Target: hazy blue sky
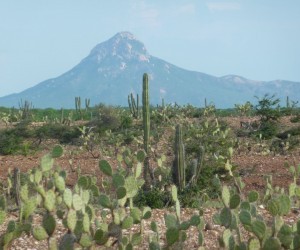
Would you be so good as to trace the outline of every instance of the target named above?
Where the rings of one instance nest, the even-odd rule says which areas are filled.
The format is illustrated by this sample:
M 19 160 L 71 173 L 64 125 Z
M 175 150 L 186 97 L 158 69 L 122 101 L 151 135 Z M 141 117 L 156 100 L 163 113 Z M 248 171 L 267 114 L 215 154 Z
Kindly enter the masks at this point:
M 95 45 L 108 39 L 120 31 L 130 31 L 140 40 L 144 43 L 150 54 L 186 69 L 194 70 L 217 76 L 221 76 L 229 74 L 237 74 L 253 80 L 269 80 L 282 79 L 296 81 L 300 81 L 300 0 L 185 0 L 111 0 L 107 1 L 95 0 L 0 0 L 0 96 L 23 90 L 49 78 L 56 77 L 70 69 L 86 56 Z

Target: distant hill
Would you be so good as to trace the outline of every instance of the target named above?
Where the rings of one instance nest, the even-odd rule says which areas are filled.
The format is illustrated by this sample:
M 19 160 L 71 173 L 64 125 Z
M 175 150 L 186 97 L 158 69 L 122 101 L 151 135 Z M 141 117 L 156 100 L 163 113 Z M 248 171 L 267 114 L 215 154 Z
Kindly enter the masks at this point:
M 232 75 L 217 77 L 203 73 L 182 69 L 163 60 L 150 55 L 141 41 L 137 40 L 130 32 L 120 32 L 108 40 L 97 45 L 86 58 L 73 68 L 60 76 L 42 82 L 19 93 L 5 96 L 0 98 L 0 106 L 17 107 L 21 99 L 31 101 L 34 107 L 43 108 L 51 107 L 56 108 L 75 108 L 74 96 L 79 96 L 83 99 L 90 98 L 92 105 L 101 103 L 117 105 L 127 105 L 127 97 L 129 93 L 141 93 L 143 73 L 148 73 L 150 78 L 149 86 L 150 90 L 150 100 L 152 104 L 162 103 L 160 98 L 164 98 L 166 103 L 191 104 L 197 106 L 203 106 L 205 97 L 210 102 L 214 103 L 219 108 L 226 108 L 249 101 L 256 102 L 255 96 L 261 97 L 268 92 L 283 100 L 289 95 L 290 100 L 300 100 L 300 83 L 281 80 L 269 81 L 270 82 L 248 80 L 240 76 Z

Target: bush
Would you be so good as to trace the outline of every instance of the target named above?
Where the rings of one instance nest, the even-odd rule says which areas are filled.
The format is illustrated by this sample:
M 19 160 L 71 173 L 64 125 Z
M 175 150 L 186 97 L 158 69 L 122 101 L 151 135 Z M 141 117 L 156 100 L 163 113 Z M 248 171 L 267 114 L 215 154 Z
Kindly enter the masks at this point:
M 278 134 L 278 124 L 276 122 L 272 121 L 270 121 L 262 123 L 260 129 L 253 134 L 257 135 L 261 134 L 263 140 L 264 139 L 270 139 L 274 137 Z
M 87 126 L 91 127 L 95 127 L 95 132 L 102 133 L 106 131 L 106 130 L 110 130 L 114 131 L 121 127 L 121 117 L 117 108 L 115 108 L 112 106 L 107 106 L 103 104 L 99 104 L 97 108 L 98 112 L 94 120 L 90 122 Z
M 21 144 L 23 143 L 24 139 L 16 134 L 15 132 L 14 134 L 14 129 L 8 129 L 0 132 L 0 154 L 6 155 L 13 154 L 17 153 L 21 148 Z
M 279 105 L 280 99 L 274 99 L 275 97 L 275 95 L 270 96 L 267 94 L 265 95 L 260 100 L 257 96 L 256 98 L 258 99 L 258 103 L 255 107 L 256 112 L 256 115 L 260 116 L 261 123 L 273 121 L 277 121 L 278 120 L 280 116 L 280 112 Z
M 81 134 L 79 130 L 76 128 L 61 124 L 47 124 L 41 127 L 40 127 L 35 130 L 34 137 L 38 138 L 41 141 L 45 139 L 57 139 L 62 143 L 70 143 L 75 139 L 79 138 Z
M 287 139 L 289 134 L 291 136 L 296 136 L 300 135 L 300 126 L 292 128 L 291 128 L 287 130 L 282 133 L 278 134 L 277 137 L 281 139 Z
M 297 115 L 290 118 L 290 120 L 293 124 L 294 123 L 300 122 L 300 114 L 297 114 Z
M 148 206 L 152 208 L 153 209 L 160 209 L 172 204 L 169 204 L 171 200 L 170 193 L 166 191 L 163 191 L 157 188 L 154 188 L 148 191 L 140 190 L 138 194 L 134 199 L 134 204 L 139 207 Z

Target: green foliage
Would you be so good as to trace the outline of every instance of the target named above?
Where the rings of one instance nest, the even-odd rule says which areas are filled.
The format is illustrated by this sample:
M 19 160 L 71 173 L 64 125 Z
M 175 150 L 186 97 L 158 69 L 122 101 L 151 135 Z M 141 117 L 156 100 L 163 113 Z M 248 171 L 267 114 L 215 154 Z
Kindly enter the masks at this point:
M 77 128 L 62 124 L 55 124 L 49 123 L 35 129 L 34 133 L 34 137 L 41 142 L 42 141 L 48 139 L 58 139 L 60 143 L 70 143 L 79 138 L 80 134 L 80 132 Z
M 167 206 L 170 202 L 170 200 L 171 198 L 169 193 L 156 188 L 154 188 L 150 190 L 139 190 L 138 194 L 137 195 L 134 199 L 134 204 L 135 204 L 139 207 L 148 206 L 152 208 L 153 209 L 161 209 Z
M 92 121 L 91 121 L 86 125 L 89 127 L 95 127 L 94 131 L 97 133 L 102 134 L 106 131 L 111 130 L 111 131 L 115 131 L 121 127 L 121 115 L 119 109 L 116 108 L 112 106 L 108 106 L 103 104 L 100 104 L 95 107 L 95 110 L 97 110 L 97 112 L 95 116 Z
M 270 96 L 269 94 L 265 94 L 262 98 L 256 97 L 258 99 L 258 103 L 255 107 L 256 113 L 256 115 L 260 116 L 261 123 L 273 121 L 277 121 L 280 116 L 279 104 L 280 100 L 278 99 L 279 98 L 275 99 L 275 95 Z
M 0 154 L 6 155 L 13 154 L 14 154 L 20 151 L 21 150 L 21 146 L 24 140 L 24 138 L 18 136 L 14 131 L 10 130 L 2 130 L 4 131 L 0 131 Z
M 259 130 L 254 133 L 255 134 L 258 136 L 261 136 L 262 139 L 270 139 L 277 135 L 278 133 L 278 124 L 276 122 L 272 121 L 269 120 L 262 123 Z

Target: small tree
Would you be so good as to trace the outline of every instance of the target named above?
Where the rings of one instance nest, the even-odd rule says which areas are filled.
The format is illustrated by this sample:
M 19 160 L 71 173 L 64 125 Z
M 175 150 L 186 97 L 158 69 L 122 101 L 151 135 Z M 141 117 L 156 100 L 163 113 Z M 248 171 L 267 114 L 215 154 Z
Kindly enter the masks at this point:
M 269 139 L 276 135 L 278 131 L 278 126 L 277 122 L 280 116 L 280 108 L 279 104 L 280 100 L 279 99 L 275 99 L 275 95 L 269 96 L 269 94 L 265 94 L 260 100 L 257 96 L 256 98 L 258 99 L 258 103 L 255 107 L 255 111 L 256 115 L 260 116 L 260 121 L 261 125 L 259 131 L 257 131 L 260 135 L 261 137 L 265 139 Z
M 277 121 L 279 119 L 280 115 L 280 107 L 279 105 L 280 99 L 278 98 L 275 99 L 275 95 L 270 96 L 269 94 L 265 94 L 264 97 L 260 98 L 256 96 L 257 100 L 258 98 L 258 103 L 255 107 L 255 113 L 259 116 L 262 123 L 267 122 Z

